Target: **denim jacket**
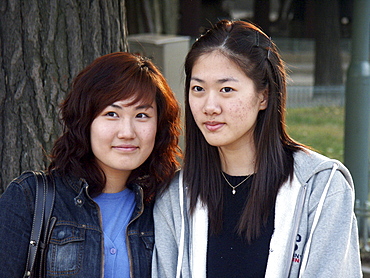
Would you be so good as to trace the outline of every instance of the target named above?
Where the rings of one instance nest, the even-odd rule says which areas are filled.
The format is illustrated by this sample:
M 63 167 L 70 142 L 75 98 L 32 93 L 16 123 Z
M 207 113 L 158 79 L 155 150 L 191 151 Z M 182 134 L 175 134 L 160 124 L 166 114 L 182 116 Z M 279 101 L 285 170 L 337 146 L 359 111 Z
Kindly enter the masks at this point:
M 53 175 L 56 187 L 56 193 L 52 217 L 57 218 L 52 230 L 46 256 L 46 277 L 87 277 L 91 278 L 104 276 L 104 243 L 101 214 L 98 206 L 88 194 L 88 184 L 84 180 L 69 176 L 63 176 Z M 22 277 L 25 271 L 29 241 L 32 225 L 36 187 L 34 175 L 30 172 L 26 172 L 12 181 L 0 199 L 0 237 L 1 241 L 0 248 L 0 277 Z M 126 230 L 128 253 L 130 261 L 130 277 L 137 278 L 151 277 L 151 264 L 154 241 L 152 212 L 153 204 L 143 204 L 143 191 L 141 187 L 135 184 L 129 187 L 135 192 L 136 207 Z

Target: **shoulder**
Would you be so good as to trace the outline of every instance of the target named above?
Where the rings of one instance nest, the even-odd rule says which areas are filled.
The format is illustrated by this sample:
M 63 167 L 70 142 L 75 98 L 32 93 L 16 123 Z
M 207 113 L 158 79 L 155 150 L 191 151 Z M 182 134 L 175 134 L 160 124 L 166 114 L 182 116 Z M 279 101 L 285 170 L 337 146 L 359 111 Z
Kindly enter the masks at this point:
M 307 183 L 313 176 L 323 173 L 321 172 L 329 173 L 335 168 L 348 182 L 352 183 L 352 178 L 350 173 L 348 169 L 344 166 L 342 162 L 338 161 L 339 160 L 329 158 L 314 151 L 306 149 L 302 149 L 304 150 L 299 151 L 294 154 L 294 170 L 295 174 L 302 182 Z
M 50 174 L 45 171 L 33 171 L 29 170 L 24 172 L 19 176 L 13 179 L 7 187 L 6 191 L 12 191 L 15 195 L 15 191 L 22 192 L 33 197 L 36 195 L 36 186 L 38 182 L 36 175 L 38 173 L 42 173 L 46 176 L 50 175 L 51 179 L 52 179 L 56 187 L 56 191 L 60 192 L 63 191 L 63 192 L 70 191 L 74 194 L 77 192 L 79 192 L 82 185 L 82 180 L 68 175 L 62 175 L 59 173 L 54 171 Z
M 34 205 L 34 201 L 36 193 L 36 180 L 33 171 L 26 171 L 19 176 L 13 179 L 9 184 L 4 192 L 1 196 L 0 201 L 1 206 L 10 208 L 14 206 L 19 208 L 26 207 L 28 208 L 30 212 L 33 211 Z
M 294 155 L 294 163 L 295 171 L 297 171 L 302 175 L 309 175 L 313 172 L 315 172 L 319 170 L 324 167 L 327 168 L 329 164 L 334 164 L 332 163 L 337 161 L 332 159 L 331 159 L 314 151 L 307 149 L 303 149 L 299 151 L 297 151 Z
M 184 189 L 182 185 L 182 175 L 181 171 L 178 171 L 175 175 L 171 182 L 169 186 L 162 194 L 158 195 L 155 202 L 154 209 L 155 211 L 159 209 L 162 210 L 172 210 L 178 208 L 180 203 L 180 194 L 182 195 L 179 191 L 184 192 Z
M 24 171 L 21 175 L 13 179 L 9 184 L 6 189 L 6 191 L 12 191 L 14 195 L 16 191 L 25 193 L 25 194 L 34 196 L 35 194 L 36 196 L 36 187 L 39 181 L 37 177 L 38 174 L 43 174 L 45 177 L 49 175 L 47 172 L 39 170 L 37 171 L 33 171 L 29 170 L 28 171 Z M 52 175 L 52 179 L 56 182 L 61 179 Z M 41 179 L 40 182 L 42 182 Z
M 158 196 L 156 202 L 167 199 L 177 199 L 179 198 L 179 194 L 180 186 L 183 190 L 181 183 L 182 184 L 181 180 L 182 176 L 181 170 L 177 171 L 174 177 L 171 181 L 169 186 L 168 187 L 163 193 Z
M 21 175 L 13 179 L 9 185 L 9 186 L 12 185 L 19 186 L 23 188 L 29 188 L 35 190 L 37 182 L 38 184 L 37 174 L 43 174 L 46 178 L 46 176 L 50 176 L 55 183 L 68 183 L 72 184 L 77 183 L 78 179 L 74 180 L 70 177 L 66 176 L 62 176 L 58 173 L 57 172 L 53 172 L 50 174 L 45 171 L 39 170 L 40 171 L 35 171 L 27 170 L 29 171 L 24 171 Z
M 8 186 L 9 189 L 14 188 L 18 188 L 22 190 L 28 190 L 32 192 L 35 191 L 36 185 L 35 171 L 25 171 L 19 176 L 13 179 Z
M 353 180 L 349 171 L 339 160 L 332 159 L 310 150 L 305 149 L 294 154 L 294 173 L 301 184 L 307 184 L 309 191 L 317 191 L 321 192 L 327 183 L 330 182 L 330 190 L 331 194 L 338 192 L 346 192 L 350 195 L 352 195 L 354 190 Z

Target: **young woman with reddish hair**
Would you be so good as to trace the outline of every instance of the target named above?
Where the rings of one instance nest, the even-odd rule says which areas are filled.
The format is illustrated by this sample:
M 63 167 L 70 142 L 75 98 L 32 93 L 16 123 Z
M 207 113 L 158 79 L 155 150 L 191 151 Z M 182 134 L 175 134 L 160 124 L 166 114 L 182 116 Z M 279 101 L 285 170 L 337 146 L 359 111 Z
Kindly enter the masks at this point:
M 47 173 L 54 181 L 56 186 L 55 201 L 52 215 L 53 223 L 50 228 L 50 239 L 47 246 L 44 266 L 33 273 L 34 277 L 135 277 L 142 278 L 151 276 L 151 260 L 154 242 L 152 209 L 155 194 L 170 181 L 178 167 L 177 157 L 178 151 L 179 119 L 179 106 L 169 86 L 163 76 L 150 60 L 127 53 L 119 52 L 99 57 L 79 73 L 73 82 L 72 88 L 61 106 L 61 118 L 63 125 L 63 133 L 56 141 L 50 155 L 51 161 Z M 32 172 L 26 172 L 10 183 L 0 200 L 0 236 L 2 240 L 0 247 L 0 277 L 22 277 L 25 272 L 27 254 L 31 231 L 35 201 L 35 178 Z

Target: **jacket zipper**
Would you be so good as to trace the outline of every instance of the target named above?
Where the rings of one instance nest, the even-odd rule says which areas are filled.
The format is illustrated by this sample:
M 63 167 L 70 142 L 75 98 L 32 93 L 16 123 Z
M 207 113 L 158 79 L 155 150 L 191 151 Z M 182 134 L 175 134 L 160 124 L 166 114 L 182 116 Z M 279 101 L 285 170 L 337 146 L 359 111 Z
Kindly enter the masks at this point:
M 294 255 L 294 249 L 296 238 L 297 233 L 298 235 L 298 231 L 302 215 L 307 189 L 307 183 L 306 183 L 300 188 L 295 209 L 293 226 L 293 230 L 290 254 Z M 292 260 L 290 260 L 287 269 L 286 277 L 290 276 L 289 275 L 292 264 Z
M 98 212 L 99 225 L 102 232 L 103 234 L 103 229 L 102 218 L 100 208 L 98 204 L 91 198 L 88 192 L 88 188 L 89 186 L 85 180 L 83 180 L 83 186 L 85 190 L 87 196 L 93 203 L 96 207 Z M 101 277 L 103 278 L 104 276 L 104 265 L 105 261 L 104 252 L 104 236 L 102 236 L 101 245 L 101 251 L 102 249 L 101 256 Z

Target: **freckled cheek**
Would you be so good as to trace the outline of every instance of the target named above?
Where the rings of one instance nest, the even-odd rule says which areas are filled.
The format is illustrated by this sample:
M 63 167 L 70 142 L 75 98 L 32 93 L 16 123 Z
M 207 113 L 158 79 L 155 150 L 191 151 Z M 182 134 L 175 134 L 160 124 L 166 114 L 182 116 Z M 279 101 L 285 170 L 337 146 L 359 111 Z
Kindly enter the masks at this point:
M 155 128 L 150 129 L 146 130 L 145 134 L 143 134 L 145 142 L 144 141 L 146 152 L 148 157 L 152 152 L 154 148 L 156 135 L 157 129 Z
M 236 103 L 232 105 L 231 105 L 228 110 L 228 113 L 234 117 L 232 118 L 241 118 L 245 117 L 248 113 L 247 107 L 245 107 L 241 104 Z
M 197 120 L 199 116 L 199 115 L 203 114 L 202 112 L 202 108 L 200 104 L 199 103 L 195 103 L 189 102 L 190 106 L 190 109 L 193 116 L 195 120 Z
M 150 128 L 146 128 L 142 130 L 141 129 L 140 135 L 141 133 L 141 138 L 145 140 L 149 144 L 153 142 L 154 143 L 157 131 L 157 128 L 155 127 L 148 127 Z

